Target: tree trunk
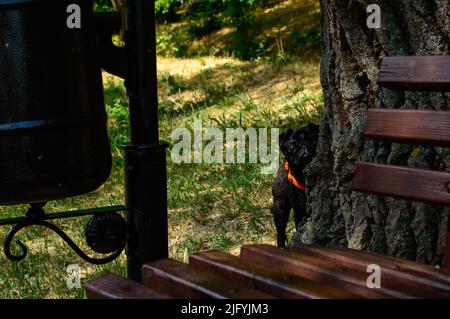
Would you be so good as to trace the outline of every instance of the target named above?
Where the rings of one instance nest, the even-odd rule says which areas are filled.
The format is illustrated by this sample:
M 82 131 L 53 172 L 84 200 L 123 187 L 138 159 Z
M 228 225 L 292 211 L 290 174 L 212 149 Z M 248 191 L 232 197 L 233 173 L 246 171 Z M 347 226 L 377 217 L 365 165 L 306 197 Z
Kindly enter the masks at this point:
M 113 6 L 119 13 L 122 19 L 122 24 L 120 32 L 120 36 L 123 40 L 123 36 L 125 31 L 125 0 L 111 0 L 111 2 Z
M 294 236 L 293 242 L 311 243 L 332 246 L 342 246 L 379 252 L 435 265 L 441 263 L 448 211 L 446 207 L 359 193 L 350 191 L 356 160 L 447 170 L 450 166 L 450 153 L 447 149 L 363 140 L 362 133 L 367 107 L 447 110 L 450 105 L 450 94 L 393 91 L 381 88 L 376 83 L 382 56 L 413 55 L 449 55 L 450 21 L 449 0 L 349 0 L 321 0 L 322 55 L 321 68 L 321 79 L 325 100 L 325 114 L 321 124 L 321 134 L 316 158 L 307 169 L 307 186 L 309 190 L 308 217 Z M 369 29 L 366 24 L 368 14 L 365 10 L 369 4 L 378 4 L 381 9 L 381 29 Z

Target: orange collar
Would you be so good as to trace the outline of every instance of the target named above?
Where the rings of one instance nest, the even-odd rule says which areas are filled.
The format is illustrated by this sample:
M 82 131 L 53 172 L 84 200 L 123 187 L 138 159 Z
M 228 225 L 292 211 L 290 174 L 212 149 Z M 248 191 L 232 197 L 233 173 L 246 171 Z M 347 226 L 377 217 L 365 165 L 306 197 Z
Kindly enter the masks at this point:
M 288 180 L 294 185 L 298 188 L 303 191 L 305 191 L 305 187 L 302 184 L 298 182 L 292 173 L 292 171 L 291 171 L 288 163 L 286 160 L 285 164 L 285 168 L 288 173 Z

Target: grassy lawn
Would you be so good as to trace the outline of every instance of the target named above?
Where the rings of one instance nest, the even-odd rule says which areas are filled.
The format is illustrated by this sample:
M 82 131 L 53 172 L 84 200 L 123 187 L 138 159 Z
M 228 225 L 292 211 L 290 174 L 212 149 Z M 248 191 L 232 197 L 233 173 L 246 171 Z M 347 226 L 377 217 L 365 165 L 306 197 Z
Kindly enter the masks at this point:
M 171 132 L 176 127 L 192 127 L 195 119 L 201 119 L 204 127 L 278 127 L 282 130 L 288 127 L 297 127 L 308 122 L 318 122 L 323 102 L 319 78 L 319 60 L 309 54 L 302 57 L 285 57 L 244 62 L 230 57 L 198 57 L 187 59 L 159 56 L 158 61 L 160 137 L 172 145 Z M 269 209 L 271 202 L 271 185 L 274 175 L 261 175 L 259 164 L 173 164 L 168 149 L 168 188 L 170 256 L 183 261 L 189 253 L 210 249 L 223 249 L 237 254 L 240 246 L 247 243 L 275 243 L 275 231 Z M 41 227 L 33 227 L 19 233 L 19 237 L 29 249 L 27 258 L 19 263 L 10 262 L 0 250 L 0 298 L 84 298 L 84 289 L 68 289 L 66 285 L 66 267 L 71 264 L 80 264 L 82 271 L 82 283 L 107 271 L 126 276 L 126 260 L 124 254 L 114 262 L 103 266 L 96 266 L 85 263 L 72 252 L 58 236 Z M 113 171 L 107 182 L 95 192 L 74 198 L 52 202 L 47 205 L 47 212 L 120 204 L 124 202 L 123 175 L 123 160 L 119 145 L 128 140 L 128 127 L 127 102 L 123 81 L 104 73 L 104 82 L 110 137 L 113 153 Z M 79 246 L 89 252 L 84 240 L 84 228 L 88 218 L 79 218 L 56 221 Z M 2 218 L 24 215 L 26 210 L 24 206 L 0 207 Z M 9 227 L 0 227 L 0 239 L 6 235 Z M 292 233 L 294 227 L 292 222 L 287 232 Z

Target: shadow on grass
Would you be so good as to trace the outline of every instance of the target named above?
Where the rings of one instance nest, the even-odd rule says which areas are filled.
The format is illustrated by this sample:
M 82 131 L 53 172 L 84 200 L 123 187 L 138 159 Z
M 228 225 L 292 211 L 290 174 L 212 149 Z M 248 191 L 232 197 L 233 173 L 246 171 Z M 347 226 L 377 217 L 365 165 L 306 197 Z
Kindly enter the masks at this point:
M 317 78 L 316 69 L 304 67 L 310 64 L 318 64 L 318 58 L 309 60 L 297 61 L 293 58 L 283 60 L 279 59 L 254 62 L 234 63 L 220 63 L 213 67 L 207 68 L 190 76 L 185 77 L 178 75 L 175 82 L 169 83 L 165 81 L 160 83 L 162 90 L 166 92 L 165 97 L 160 102 L 159 109 L 160 115 L 169 119 L 188 116 L 212 106 L 226 107 L 232 105 L 236 99 L 245 94 L 260 89 L 254 98 L 262 98 L 266 94 L 270 94 L 268 90 L 284 82 L 297 78 Z M 184 89 L 176 91 L 172 88 L 182 87 Z M 246 107 L 251 108 L 251 105 L 244 105 L 244 112 Z M 197 92 L 185 98 L 190 92 Z M 253 103 L 249 100 L 246 104 Z

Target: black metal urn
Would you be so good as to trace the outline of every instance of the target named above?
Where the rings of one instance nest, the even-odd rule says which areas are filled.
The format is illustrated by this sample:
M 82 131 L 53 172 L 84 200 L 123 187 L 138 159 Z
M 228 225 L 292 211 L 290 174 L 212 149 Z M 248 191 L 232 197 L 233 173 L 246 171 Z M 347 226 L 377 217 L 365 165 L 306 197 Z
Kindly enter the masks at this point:
M 97 48 L 97 41 L 92 0 L 0 0 L 0 205 L 41 202 L 83 194 L 98 188 L 109 177 L 111 166 L 111 155 L 107 131 L 107 119 L 104 104 L 101 71 Z M 68 5 L 77 5 L 81 13 L 78 27 L 68 24 L 71 13 Z

